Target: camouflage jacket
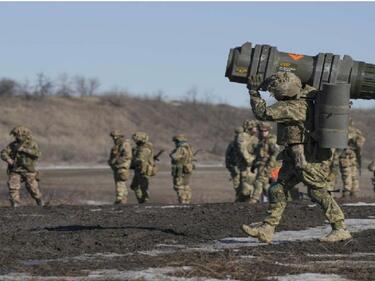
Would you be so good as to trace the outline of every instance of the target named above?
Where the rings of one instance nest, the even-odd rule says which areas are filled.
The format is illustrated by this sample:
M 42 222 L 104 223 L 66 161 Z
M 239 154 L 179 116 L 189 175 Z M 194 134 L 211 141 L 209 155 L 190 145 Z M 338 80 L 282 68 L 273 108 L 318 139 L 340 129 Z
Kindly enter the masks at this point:
M 177 169 L 182 169 L 182 173 L 188 174 L 192 173 L 193 167 L 193 157 L 194 159 L 193 152 L 191 147 L 187 142 L 183 142 L 177 146 L 170 154 L 171 161 L 172 167 L 172 175 L 175 175 L 174 170 Z
M 278 147 L 276 143 L 276 138 L 273 134 L 269 134 L 269 136 L 265 138 L 260 138 L 258 143 L 255 149 L 255 153 L 256 157 L 255 162 L 255 167 L 263 166 L 270 167 L 274 166 L 276 163 L 276 159 L 278 152 Z
M 14 161 L 14 165 L 8 166 L 8 171 L 13 172 L 36 172 L 35 166 L 37 161 L 41 154 L 38 146 L 36 142 L 29 138 L 23 142 L 13 141 L 5 148 L 1 152 L 1 159 L 4 161 L 11 159 Z
M 287 145 L 307 143 L 309 138 L 309 133 L 313 126 L 313 102 L 305 98 L 278 101 L 271 106 L 267 106 L 265 100 L 258 96 L 251 96 L 251 104 L 252 110 L 256 118 L 263 121 L 272 121 L 278 123 L 277 132 L 278 130 L 277 144 L 282 145 Z
M 149 142 L 147 142 L 141 145 L 137 145 L 133 151 L 133 159 L 132 166 L 133 166 L 136 173 L 147 175 L 151 174 L 151 172 L 154 166 L 154 158 L 153 145 Z
M 249 133 L 243 132 L 238 135 L 236 145 L 237 145 L 238 155 L 238 164 L 239 168 L 252 167 L 253 163 L 255 159 L 255 149 L 258 142 L 258 138 L 254 135 L 250 135 Z
M 118 138 L 115 142 L 115 143 L 111 150 L 110 155 L 108 162 L 109 166 L 113 169 L 129 169 L 131 164 L 132 156 L 132 149 L 131 145 L 129 141 L 123 138 Z

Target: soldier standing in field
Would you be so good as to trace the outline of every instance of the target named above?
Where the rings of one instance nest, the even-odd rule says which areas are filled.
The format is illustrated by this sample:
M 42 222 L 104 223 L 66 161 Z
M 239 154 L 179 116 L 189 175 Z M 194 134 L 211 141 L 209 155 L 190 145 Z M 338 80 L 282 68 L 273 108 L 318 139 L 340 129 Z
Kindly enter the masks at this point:
M 175 149 L 170 153 L 171 163 L 171 172 L 173 179 L 174 190 L 176 191 L 179 203 L 187 204 L 191 203 L 192 194 L 191 189 L 189 184 L 191 175 L 192 175 L 194 165 L 193 164 L 193 152 L 191 146 L 187 142 L 186 136 L 179 134 L 173 137 L 173 141 L 175 144 Z
M 111 149 L 110 155 L 108 163 L 111 168 L 112 169 L 115 183 L 116 195 L 115 204 L 126 204 L 128 200 L 128 190 L 125 182 L 129 179 L 130 169 L 132 158 L 132 148 L 129 140 L 125 139 L 124 135 L 116 130 L 110 133 L 114 143 L 113 147 Z
M 239 202 L 239 198 L 240 176 L 240 171 L 238 165 L 238 155 L 239 153 L 237 147 L 237 139 L 239 134 L 243 133 L 243 127 L 239 127 L 235 129 L 235 136 L 233 140 L 234 141 L 231 141 L 227 147 L 225 155 L 225 163 L 226 167 L 230 174 L 231 179 L 235 193 L 235 202 Z
M 137 132 L 133 134 L 132 138 L 136 145 L 136 146 L 133 152 L 132 168 L 134 168 L 134 176 L 131 184 L 131 188 L 135 193 L 138 203 L 142 204 L 149 200 L 149 195 L 148 191 L 150 178 L 156 174 L 156 168 L 154 162 L 154 156 L 153 145 L 149 142 L 149 138 L 147 134 L 143 132 Z
M 255 188 L 251 198 L 250 203 L 256 203 L 260 202 L 262 192 L 266 195 L 268 192 L 268 187 L 271 176 L 272 169 L 277 166 L 277 161 L 276 159 L 278 151 L 278 147 L 276 143 L 276 137 L 270 133 L 271 128 L 272 128 L 270 124 L 263 122 L 258 123 L 259 141 L 256 147 L 255 152 L 256 157 L 255 161 L 253 165 L 253 170 L 256 170 L 256 178 L 254 186 Z
M 238 135 L 236 144 L 238 152 L 238 165 L 240 176 L 240 185 L 238 191 L 238 202 L 249 202 L 252 195 L 254 191 L 255 173 L 251 171 L 254 159 L 255 161 L 255 148 L 258 142 L 257 133 L 257 122 L 253 120 L 246 120 L 243 124 L 244 131 Z
M 332 228 L 331 232 L 319 240 L 323 242 L 333 242 L 351 239 L 351 234 L 346 228 L 342 210 L 328 191 L 329 186 L 328 177 L 331 170 L 332 150 L 328 148 L 320 148 L 317 143 L 309 133 L 314 124 L 313 108 L 314 104 L 308 97 L 316 93 L 315 89 L 307 85 L 303 89 L 300 79 L 294 74 L 290 72 L 284 73 L 278 72 L 262 83 L 260 76 L 251 77 L 248 84 L 252 110 L 257 119 L 264 121 L 270 121 L 277 122 L 281 133 L 278 137 L 277 143 L 285 147 L 281 154 L 282 165 L 277 182 L 271 185 L 269 189 L 269 206 L 268 215 L 260 225 L 243 225 L 242 230 L 247 234 L 258 239 L 263 242 L 271 243 L 274 232 L 281 219 L 288 202 L 287 194 L 297 183 L 302 182 L 307 186 L 309 197 L 320 206 Z M 258 90 L 268 90 L 278 101 L 269 107 L 266 102 L 261 96 Z
M 359 190 L 359 174 L 361 167 L 361 153 L 363 145 L 364 145 L 365 139 L 362 133 L 359 129 L 354 127 L 354 123 L 351 119 L 350 121 L 348 132 L 348 147 L 342 151 L 339 157 L 339 165 L 342 179 L 343 183 L 342 197 L 349 195 L 354 198 Z
M 10 135 L 16 139 L 1 151 L 1 159 L 8 164 L 8 177 L 9 199 L 12 207 L 18 207 L 20 204 L 20 191 L 22 183 L 25 183 L 25 186 L 29 193 L 39 206 L 43 206 L 42 195 L 39 189 L 38 182 L 39 181 L 38 172 L 36 169 L 36 163 L 41 154 L 37 144 L 32 138 L 31 132 L 28 128 L 21 126 L 17 126 L 11 130 Z

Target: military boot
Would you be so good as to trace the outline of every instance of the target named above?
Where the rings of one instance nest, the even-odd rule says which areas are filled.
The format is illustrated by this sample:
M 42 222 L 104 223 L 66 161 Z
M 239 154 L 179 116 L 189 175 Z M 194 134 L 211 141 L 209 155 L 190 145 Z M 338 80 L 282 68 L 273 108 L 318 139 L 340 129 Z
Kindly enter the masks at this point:
M 251 198 L 249 202 L 251 204 L 255 204 L 260 202 L 256 199 L 254 198 Z
M 347 240 L 351 239 L 352 237 L 349 231 L 343 228 L 337 230 L 333 230 L 328 234 L 318 240 L 321 242 L 335 242 Z
M 270 225 L 266 223 L 264 223 L 259 226 L 256 226 L 242 225 L 241 229 L 248 235 L 255 238 L 258 238 L 259 241 L 264 242 L 270 244 L 272 241 L 273 234 L 275 230 L 275 227 Z
M 44 205 L 44 201 L 41 199 L 35 199 L 36 202 L 38 206 L 39 206 L 43 207 Z
M 20 206 L 20 204 L 16 202 L 12 201 L 10 201 L 11 205 L 12 208 L 16 208 Z

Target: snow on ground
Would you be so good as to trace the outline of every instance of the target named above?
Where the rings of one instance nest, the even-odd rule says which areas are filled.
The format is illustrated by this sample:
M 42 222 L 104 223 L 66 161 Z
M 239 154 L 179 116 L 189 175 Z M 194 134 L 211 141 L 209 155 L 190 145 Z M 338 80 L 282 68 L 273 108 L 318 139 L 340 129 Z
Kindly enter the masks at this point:
M 290 275 L 273 277 L 267 278 L 270 279 L 274 279 L 278 281 L 302 281 L 300 280 L 307 281 L 318 281 L 316 280 L 323 281 L 352 281 L 349 279 L 347 279 L 338 275 L 334 274 L 326 274 L 308 273 L 304 273 L 302 274 Z
M 360 202 L 356 202 L 354 203 L 346 203 L 341 205 L 346 206 L 355 206 L 353 207 L 358 206 L 375 206 L 375 203 L 370 203 Z
M 273 243 L 277 243 L 299 241 L 303 241 L 317 239 L 330 232 L 331 230 L 330 226 L 320 226 L 318 227 L 310 228 L 305 230 L 293 231 L 284 231 L 276 232 L 273 239 Z M 258 240 L 254 238 L 250 237 L 229 237 L 216 241 L 216 248 L 236 248 L 253 246 L 266 245 L 265 243 L 258 242 Z M 358 232 L 370 229 L 375 229 L 375 219 L 347 219 L 345 221 L 350 232 Z
M 13 273 L 6 275 L 0 275 L 0 280 L 7 281 L 30 281 L 34 280 L 47 281 L 85 281 L 108 280 L 114 279 L 119 280 L 133 280 L 156 281 L 194 281 L 198 280 L 202 281 L 219 281 L 219 279 L 205 278 L 201 277 L 197 280 L 197 277 L 189 278 L 180 277 L 168 276 L 168 274 L 172 274 L 181 270 L 189 270 L 191 267 L 183 267 L 179 268 L 173 267 L 166 267 L 164 268 L 151 268 L 143 270 L 137 271 L 121 271 L 113 269 L 109 270 L 99 270 L 86 272 L 85 276 L 76 276 L 72 277 L 58 276 L 32 276 L 26 273 Z M 226 279 L 226 281 L 234 281 L 236 280 L 230 279 Z

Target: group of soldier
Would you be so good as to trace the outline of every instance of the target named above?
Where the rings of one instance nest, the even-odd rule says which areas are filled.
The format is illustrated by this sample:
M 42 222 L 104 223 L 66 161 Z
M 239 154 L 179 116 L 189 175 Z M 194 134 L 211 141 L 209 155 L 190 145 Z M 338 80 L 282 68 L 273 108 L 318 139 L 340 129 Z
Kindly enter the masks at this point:
M 268 189 L 269 185 L 276 181 L 281 165 L 278 155 L 280 149 L 277 143 L 276 136 L 271 133 L 272 126 L 268 123 L 260 121 L 250 120 L 245 120 L 241 127 L 236 128 L 234 139 L 229 144 L 226 150 L 225 159 L 226 168 L 229 171 L 235 192 L 235 202 L 242 202 L 257 203 L 263 200 L 267 200 Z M 354 127 L 354 123 L 351 119 L 348 130 L 348 147 L 340 151 L 333 150 L 332 168 L 328 180 L 331 184 L 329 188 L 330 192 L 342 192 L 342 197 L 350 196 L 355 197 L 359 190 L 359 175 L 361 167 L 361 153 L 365 139 L 362 133 L 359 129 Z M 291 199 L 298 199 L 302 197 L 296 188 L 289 191 L 289 195 Z M 343 184 L 341 189 L 336 190 L 336 179 L 340 171 Z M 370 171 L 375 171 L 375 160 L 369 166 Z
M 155 162 L 164 151 L 161 151 L 155 155 L 152 143 L 149 140 L 149 136 L 143 132 L 137 132 L 132 135 L 132 139 L 135 145 L 131 144 L 130 140 L 126 139 L 122 133 L 118 131 L 112 131 L 110 134 L 114 143 L 111 149 L 108 163 L 113 172 L 116 194 L 115 204 L 127 204 L 128 194 L 127 182 L 130 176 L 130 169 L 134 169 L 134 175 L 130 187 L 134 192 L 137 199 L 138 203 L 146 203 L 149 199 L 149 179 L 157 173 Z M 14 137 L 14 141 L 7 145 L 1 152 L 1 159 L 7 163 L 9 198 L 12 207 L 18 207 L 20 204 L 20 192 L 23 182 L 31 196 L 40 207 L 44 205 L 39 187 L 39 173 L 36 168 L 36 163 L 41 154 L 38 146 L 32 137 L 31 130 L 23 126 L 17 126 L 11 130 L 10 135 Z M 171 160 L 171 172 L 173 179 L 173 187 L 177 194 L 178 202 L 187 204 L 191 202 L 191 189 L 189 183 L 190 177 L 194 168 L 194 157 L 192 149 L 184 135 L 179 134 L 173 137 L 175 147 L 169 155 Z
M 136 147 L 132 147 L 130 141 L 126 139 L 122 133 L 118 131 L 112 131 L 111 134 L 114 144 L 111 151 L 108 163 L 113 172 L 116 189 L 116 197 L 115 204 L 123 204 L 127 203 L 128 197 L 128 190 L 126 184 L 130 174 L 130 169 L 134 169 L 134 175 L 130 187 L 135 193 L 138 203 L 146 203 L 149 199 L 149 195 L 148 191 L 149 185 L 149 178 L 153 176 L 157 173 L 157 169 L 155 163 L 163 151 L 154 156 L 153 146 L 147 134 L 143 132 L 137 132 L 131 135 Z M 176 148 L 169 154 L 171 161 L 171 172 L 173 179 L 173 187 L 177 194 L 178 202 L 187 204 L 191 202 L 191 189 L 189 184 L 190 178 L 194 168 L 193 161 L 194 156 L 191 147 L 188 143 L 186 138 L 183 134 L 178 134 L 172 138 Z
M 358 179 L 360 152 L 365 140 L 361 132 L 351 124 L 349 128 L 348 147 L 342 151 L 329 148 L 322 148 L 311 133 L 314 120 L 312 115 L 314 102 L 310 96 L 317 91 L 308 85 L 302 86 L 301 80 L 291 72 L 278 72 L 264 81 L 256 76 L 250 79 L 248 85 L 250 97 L 250 104 L 254 115 L 260 122 L 246 120 L 241 127 L 235 130 L 235 138 L 226 151 L 226 166 L 230 172 L 236 195 L 236 201 L 253 203 L 260 202 L 262 193 L 267 194 L 269 205 L 267 216 L 262 223 L 255 225 L 242 225 L 242 230 L 247 234 L 264 242 L 270 243 L 290 198 L 291 192 L 299 182 L 307 186 L 307 193 L 311 200 L 319 205 L 332 228 L 331 232 L 320 241 L 332 242 L 351 239 L 351 234 L 346 228 L 344 214 L 332 195 L 336 174 L 335 167 L 340 166 L 344 186 L 343 196 L 350 195 L 354 197 L 359 188 Z M 157 173 L 155 162 L 162 152 L 155 155 L 147 133 L 137 132 L 132 135 L 134 146 L 118 130 L 110 133 L 114 143 L 108 162 L 113 172 L 116 189 L 116 204 L 126 203 L 128 192 L 126 184 L 130 174 L 130 168 L 135 171 L 130 187 L 134 192 L 139 203 L 146 203 L 149 199 L 148 189 L 150 177 Z M 40 155 L 38 146 L 33 139 L 30 130 L 22 126 L 17 126 L 9 133 L 16 139 L 1 151 L 1 157 L 8 165 L 8 176 L 9 198 L 12 206 L 17 207 L 20 203 L 20 189 L 23 182 L 38 205 L 43 206 L 42 196 L 38 186 L 38 172 L 35 165 Z M 194 168 L 194 154 L 184 135 L 176 135 L 173 139 L 176 148 L 170 153 L 173 185 L 180 203 L 191 203 L 191 191 L 189 180 Z M 268 106 L 259 91 L 269 91 L 278 102 Z M 277 138 L 270 133 L 271 125 L 265 121 L 278 123 Z M 368 166 L 375 176 L 375 161 Z M 284 149 L 279 152 L 279 146 Z

